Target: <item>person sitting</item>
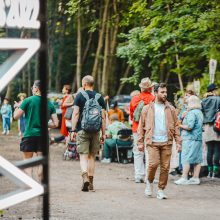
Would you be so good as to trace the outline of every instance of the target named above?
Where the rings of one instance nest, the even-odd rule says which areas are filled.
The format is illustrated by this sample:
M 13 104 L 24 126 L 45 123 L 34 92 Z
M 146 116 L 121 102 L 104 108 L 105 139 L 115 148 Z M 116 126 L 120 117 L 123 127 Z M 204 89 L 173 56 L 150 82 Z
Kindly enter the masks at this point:
M 107 139 L 105 140 L 104 147 L 104 159 L 100 162 L 105 163 L 109 163 L 111 162 L 111 158 L 110 158 L 112 151 L 112 150 L 116 148 L 116 139 L 118 139 L 117 143 L 121 146 L 127 146 L 131 144 L 131 142 L 130 138 L 122 139 L 120 139 L 119 140 L 117 135 L 119 130 L 124 129 L 128 129 L 128 127 L 123 123 L 118 121 L 118 115 L 116 114 L 112 114 L 110 117 L 110 125 L 109 125 L 106 133 L 107 135 Z
M 118 103 L 117 101 L 114 101 L 112 105 L 112 110 L 111 108 L 108 112 L 108 117 L 110 121 L 110 116 L 114 114 L 117 114 L 118 116 L 118 121 L 120 122 L 124 122 L 124 120 L 125 120 L 123 111 L 120 109 L 119 110 Z

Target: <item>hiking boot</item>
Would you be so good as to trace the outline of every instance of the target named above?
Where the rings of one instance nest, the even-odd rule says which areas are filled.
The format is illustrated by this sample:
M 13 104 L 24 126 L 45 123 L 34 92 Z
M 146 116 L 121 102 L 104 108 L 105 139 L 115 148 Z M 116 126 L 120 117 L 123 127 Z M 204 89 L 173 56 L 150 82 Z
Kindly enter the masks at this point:
M 85 172 L 83 174 L 82 172 L 82 177 L 83 181 L 82 188 L 81 190 L 85 192 L 88 192 L 89 190 L 88 186 L 89 188 L 89 181 L 88 174 L 89 173 Z
M 164 192 L 164 190 L 160 189 L 159 189 L 157 193 L 157 198 L 162 200 L 163 199 L 167 199 L 167 197 Z
M 146 183 L 145 194 L 147 197 L 151 197 L 152 196 L 153 188 L 153 183 L 150 183 L 147 179 Z
M 89 176 L 89 188 L 88 186 L 89 191 L 95 192 L 95 190 L 93 184 L 93 176 Z

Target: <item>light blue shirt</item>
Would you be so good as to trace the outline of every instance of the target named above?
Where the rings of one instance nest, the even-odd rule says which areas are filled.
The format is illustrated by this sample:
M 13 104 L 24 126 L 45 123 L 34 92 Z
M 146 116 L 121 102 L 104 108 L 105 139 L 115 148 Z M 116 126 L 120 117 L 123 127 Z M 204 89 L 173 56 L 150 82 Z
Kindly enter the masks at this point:
M 155 111 L 154 126 L 153 136 L 152 141 L 155 142 L 166 142 L 168 141 L 167 132 L 166 124 L 165 113 L 165 106 L 166 105 L 162 104 L 155 103 L 154 106 Z
M 3 104 L 1 108 L 1 111 L 2 117 L 7 118 L 11 118 L 12 116 L 12 109 L 11 105 L 7 104 Z

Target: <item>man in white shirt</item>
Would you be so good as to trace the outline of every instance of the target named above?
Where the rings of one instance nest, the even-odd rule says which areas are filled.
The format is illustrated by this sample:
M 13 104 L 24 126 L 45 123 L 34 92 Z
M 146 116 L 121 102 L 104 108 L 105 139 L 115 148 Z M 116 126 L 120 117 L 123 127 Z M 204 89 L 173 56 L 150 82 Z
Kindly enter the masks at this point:
M 138 148 L 140 151 L 144 151 L 144 140 L 146 140 L 147 148 L 149 156 L 149 161 L 148 174 L 146 183 L 145 196 L 152 196 L 153 184 L 154 179 L 157 168 L 160 166 L 160 173 L 158 186 L 157 199 L 166 199 L 167 197 L 164 192 L 164 190 L 167 184 L 171 157 L 173 140 L 175 139 L 177 146 L 178 152 L 181 148 L 181 142 L 178 121 L 175 108 L 167 102 L 167 91 L 166 84 L 162 83 L 155 85 L 154 90 L 156 98 L 155 101 L 144 107 L 142 111 L 141 116 L 139 123 L 138 130 Z

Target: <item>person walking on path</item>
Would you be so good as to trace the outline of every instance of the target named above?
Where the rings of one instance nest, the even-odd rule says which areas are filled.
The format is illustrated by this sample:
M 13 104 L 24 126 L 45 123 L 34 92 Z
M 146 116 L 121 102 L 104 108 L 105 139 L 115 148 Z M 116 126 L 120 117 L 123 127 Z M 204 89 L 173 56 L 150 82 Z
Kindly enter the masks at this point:
M 204 117 L 204 139 L 207 145 L 207 152 L 208 174 L 208 178 L 214 178 L 219 173 L 220 163 L 219 164 L 220 158 L 220 134 L 214 131 L 213 128 L 214 123 L 217 111 L 219 111 L 220 109 L 220 98 L 218 95 L 218 89 L 216 85 L 214 84 L 210 84 L 207 88 L 207 97 L 202 100 L 202 109 Z
M 43 146 L 41 146 L 41 120 L 40 116 L 41 98 L 41 94 L 40 81 L 36 80 L 33 85 L 32 90 L 33 96 L 26 98 L 19 107 L 16 108 L 14 112 L 14 119 L 18 119 L 23 115 L 25 114 L 25 130 L 23 138 L 21 140 L 20 145 L 20 149 L 23 153 L 23 157 L 25 160 L 33 157 L 33 156 L 35 152 L 37 156 L 42 156 Z M 55 108 L 52 103 L 48 100 L 48 116 L 49 116 L 48 120 L 50 119 L 53 121 L 48 125 L 50 128 L 54 128 L 58 127 L 58 119 L 57 117 Z M 39 166 L 38 171 L 38 178 L 39 182 L 42 182 L 43 175 L 42 171 L 42 166 Z M 32 168 L 28 168 L 24 170 L 28 175 L 32 176 Z
M 176 110 L 173 106 L 171 106 L 167 100 L 167 91 L 166 84 L 162 83 L 155 85 L 154 90 L 156 97 L 155 101 L 144 107 L 141 113 L 141 117 L 139 122 L 138 131 L 138 148 L 142 153 L 144 150 L 144 142 L 146 141 L 149 159 L 149 163 L 147 179 L 146 183 L 145 196 L 152 196 L 153 192 L 153 183 L 155 176 L 156 170 L 160 164 L 160 171 L 158 187 L 157 198 L 160 199 L 166 199 L 167 197 L 164 192 L 167 184 L 169 171 L 173 140 L 175 139 L 178 152 L 181 148 L 181 141 Z
M 102 133 L 101 138 L 101 143 L 104 143 L 105 137 L 105 131 L 106 127 L 105 120 L 106 115 L 105 114 L 105 102 L 103 97 L 98 93 L 94 91 L 94 79 L 91 75 L 86 75 L 82 80 L 82 86 L 84 90 L 77 94 L 74 101 L 74 109 L 72 117 L 72 133 L 71 138 L 77 142 L 77 150 L 80 155 L 80 164 L 82 175 L 82 179 L 83 181 L 81 190 L 85 192 L 90 191 L 94 191 L 93 181 L 95 168 L 95 156 L 100 149 L 100 129 Z
M 134 167 L 135 181 L 136 183 L 140 183 L 144 182 L 145 176 L 144 154 L 144 152 L 139 151 L 137 147 L 137 131 L 139 120 L 140 114 L 143 107 L 143 106 L 148 104 L 154 100 L 154 97 L 152 93 L 153 84 L 149 78 L 143 78 L 140 83 L 139 86 L 141 90 L 141 93 L 136 95 L 131 99 L 130 106 L 130 118 L 132 122 L 133 141 L 134 145 L 133 149 L 134 159 Z M 148 161 L 145 162 L 148 163 Z
M 3 130 L 2 134 L 7 135 L 9 134 L 10 130 L 10 126 L 12 115 L 12 108 L 10 104 L 9 103 L 9 99 L 7 98 L 5 98 L 3 102 L 3 104 L 1 108 L 1 112 L 3 124 Z
M 62 111 L 61 128 L 60 130 L 61 136 L 57 137 L 51 137 L 50 140 L 50 144 L 51 144 L 63 141 L 65 139 L 68 137 L 68 130 L 66 126 L 66 122 L 65 115 L 67 108 L 73 106 L 73 96 L 69 93 L 71 93 L 71 86 L 69 85 L 64 85 L 62 91 L 62 92 L 64 95 L 61 101 L 61 105 L 60 107 Z
M 203 119 L 203 115 L 201 111 L 201 103 L 200 99 L 196 96 L 193 95 L 188 98 L 187 105 L 187 113 L 184 118 L 182 122 L 183 123 L 179 125 L 182 130 L 181 134 L 182 142 L 182 150 L 181 159 L 183 166 L 183 174 L 181 178 L 174 182 L 178 185 L 185 185 L 192 184 L 196 185 L 200 184 L 199 175 L 203 158 L 202 157 L 202 133 Z M 194 164 L 194 169 L 193 176 L 192 178 L 188 180 L 188 175 L 190 168 L 190 164 Z

